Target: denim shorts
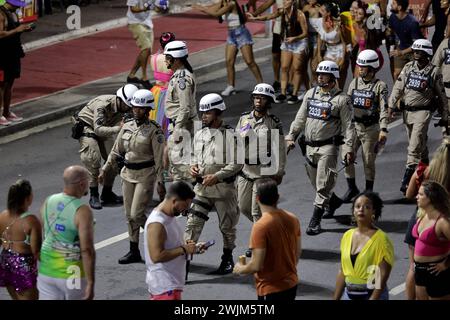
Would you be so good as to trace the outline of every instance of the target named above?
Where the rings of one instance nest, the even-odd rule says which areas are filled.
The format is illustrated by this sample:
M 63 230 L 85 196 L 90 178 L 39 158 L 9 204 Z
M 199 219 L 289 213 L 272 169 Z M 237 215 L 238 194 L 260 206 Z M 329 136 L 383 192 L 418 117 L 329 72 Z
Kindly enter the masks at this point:
M 227 44 L 236 46 L 239 49 L 245 45 L 253 45 L 253 42 L 252 37 L 249 31 L 245 26 L 242 25 L 234 29 L 228 29 L 228 31 Z
M 287 51 L 296 54 L 300 54 L 303 52 L 308 52 L 308 43 L 307 39 L 302 39 L 292 43 L 288 43 L 284 41 L 283 41 L 281 45 L 281 50 L 283 51 Z

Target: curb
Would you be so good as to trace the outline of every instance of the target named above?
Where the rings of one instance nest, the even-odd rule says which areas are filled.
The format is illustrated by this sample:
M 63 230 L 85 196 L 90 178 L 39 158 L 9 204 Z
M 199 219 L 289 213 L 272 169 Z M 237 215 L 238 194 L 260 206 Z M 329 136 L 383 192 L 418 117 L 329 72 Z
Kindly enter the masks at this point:
M 71 115 L 78 110 L 85 106 L 86 103 L 95 97 L 87 96 L 86 98 L 68 106 L 62 107 L 60 109 L 38 115 L 10 125 L 0 128 L 0 137 L 4 137 L 18 132 L 36 127 Z M 195 65 L 193 66 L 195 71 L 196 77 L 198 80 L 201 76 L 226 68 L 225 59 L 221 59 L 210 63 L 196 67 Z M 254 59 L 263 58 L 271 59 L 271 44 L 263 46 L 260 48 L 254 49 Z M 236 59 L 236 67 L 245 63 L 241 54 Z M 111 78 L 111 76 L 103 79 L 95 80 L 97 82 Z M 198 85 L 207 81 L 208 80 L 201 81 L 201 80 L 196 83 Z M 210 48 L 198 52 L 198 53 L 203 52 L 214 48 Z M 70 90 L 70 88 L 62 91 Z
M 126 26 L 128 21 L 127 17 L 123 17 L 107 21 L 82 28 L 77 30 L 69 31 L 64 33 L 51 36 L 41 39 L 24 43 L 23 46 L 25 52 L 29 52 L 37 49 L 53 45 L 63 42 L 76 39 L 82 37 L 109 30 Z M 175 6 L 167 15 L 171 15 L 176 14 L 187 12 L 191 10 L 191 8 L 183 8 L 179 6 Z M 156 19 L 165 16 L 154 11 L 151 12 L 152 19 Z

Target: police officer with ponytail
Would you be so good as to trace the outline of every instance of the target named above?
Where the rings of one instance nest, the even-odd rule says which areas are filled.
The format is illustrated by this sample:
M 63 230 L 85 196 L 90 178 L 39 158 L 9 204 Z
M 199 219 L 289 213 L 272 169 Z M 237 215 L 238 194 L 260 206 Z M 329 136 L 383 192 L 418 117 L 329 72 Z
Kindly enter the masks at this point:
M 162 130 L 158 123 L 148 119 L 149 113 L 154 107 L 154 101 L 153 94 L 148 90 L 142 89 L 135 92 L 131 101 L 134 120 L 125 123 L 119 133 L 107 161 L 103 167 L 99 177 L 99 182 L 103 181 L 105 172 L 118 165 L 118 159 L 124 159 L 120 175 L 122 179 L 122 185 L 124 204 L 127 221 L 130 244 L 130 250 L 126 255 L 119 259 L 119 264 L 128 264 L 142 261 L 139 249 L 139 241 L 140 227 L 144 228 L 146 217 L 145 213 L 152 199 L 155 183 L 157 181 L 157 191 L 161 199 L 166 194 L 163 182 L 163 155 L 165 138 Z
M 405 193 L 410 180 L 419 162 L 419 161 L 428 162 L 427 134 L 431 117 L 436 107 L 441 111 L 443 120 L 448 118 L 448 103 L 444 89 L 441 71 L 430 62 L 433 55 L 433 51 L 431 42 L 425 39 L 419 39 L 414 42 L 412 46 L 414 60 L 405 65 L 394 85 L 393 90 L 389 99 L 389 111 L 391 114 L 399 99 L 403 98 L 405 105 L 402 110 L 404 123 L 407 131 L 409 144 L 407 160 L 405 172 L 402 180 L 400 190 Z
M 321 231 L 321 219 L 327 209 L 327 216 L 332 216 L 337 208 L 342 204 L 342 200 L 333 193 L 338 173 L 336 169 L 340 144 L 342 145 L 345 164 L 354 162 L 353 142 L 354 136 L 353 112 L 350 98 L 339 89 L 337 83 L 339 76 L 339 68 L 334 61 L 322 61 L 317 67 L 316 72 L 318 76 L 318 86 L 307 91 L 302 104 L 290 128 L 289 134 L 285 138 L 288 151 L 295 146 L 295 141 L 303 131 L 304 134 L 298 139 L 306 160 L 306 170 L 311 183 L 316 191 L 313 214 L 306 232 L 309 235 L 318 235 Z M 342 132 L 346 136 L 341 136 Z
M 188 49 L 186 43 L 182 41 L 172 41 L 165 46 L 164 53 L 167 67 L 174 72 L 170 80 L 166 94 L 165 107 L 165 114 L 169 121 L 169 133 L 168 144 L 170 168 L 169 169 L 174 181 L 181 180 L 193 182 L 193 178 L 190 174 L 190 170 L 189 163 L 185 161 L 187 155 L 190 151 L 190 141 L 183 141 L 183 134 L 193 137 L 194 129 L 194 122 L 199 120 L 197 113 L 195 96 L 196 92 L 196 83 L 192 68 L 188 61 Z
M 359 147 L 362 147 L 362 156 L 366 181 L 365 191 L 372 191 L 375 178 L 375 161 L 377 152 L 385 143 L 387 138 L 388 112 L 388 91 L 387 84 L 375 77 L 380 65 L 378 54 L 373 50 L 364 50 L 358 55 L 356 63 L 359 68 L 359 77 L 353 79 L 349 86 L 347 93 L 351 98 L 354 114 L 355 131 L 353 147 L 353 152 L 357 154 Z M 348 185 L 348 190 L 343 199 L 344 203 L 350 203 L 355 196 L 359 194 L 355 179 L 355 168 L 353 162 L 345 168 L 345 174 Z

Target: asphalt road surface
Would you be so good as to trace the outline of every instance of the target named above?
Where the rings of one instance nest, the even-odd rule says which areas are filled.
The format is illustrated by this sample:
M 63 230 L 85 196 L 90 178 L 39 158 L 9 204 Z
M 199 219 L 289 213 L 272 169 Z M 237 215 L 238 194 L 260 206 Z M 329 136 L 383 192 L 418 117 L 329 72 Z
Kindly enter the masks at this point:
M 350 226 L 341 222 L 348 220 L 351 213 L 350 204 L 344 205 L 335 213 L 340 219 L 324 220 L 322 224 L 325 232 L 317 236 L 307 236 L 305 231 L 312 212 L 314 193 L 305 172 L 303 159 L 298 147 L 289 154 L 285 177 L 280 188 L 280 207 L 295 213 L 301 222 L 303 253 L 298 266 L 300 281 L 296 299 L 331 299 L 340 262 L 339 246 L 341 236 Z M 31 211 L 37 213 L 46 196 L 62 191 L 62 172 L 68 165 L 80 163 L 77 142 L 70 138 L 70 125 L 64 125 L 0 146 L 1 162 L 0 207 L 5 208 L 8 187 L 19 177 L 29 179 L 33 185 L 35 198 Z M 396 261 L 388 282 L 392 299 L 404 299 L 403 283 L 408 266 L 407 246 L 402 242 L 407 224 L 415 205 L 395 204 L 395 200 L 402 197 L 399 188 L 405 165 L 407 144 L 405 128 L 397 122 L 390 130 L 387 145 L 384 152 L 377 160 L 377 171 L 375 189 L 386 202 L 379 227 L 388 233 L 395 246 Z M 97 245 L 96 286 L 95 299 L 149 299 L 145 282 L 145 264 L 119 265 L 116 261 L 128 251 L 128 241 L 123 234 L 127 231 L 123 207 L 116 207 L 94 212 L 96 221 L 95 238 Z M 208 275 L 218 266 L 222 252 L 222 242 L 216 214 L 210 213 L 211 219 L 206 223 L 201 240 L 215 239 L 216 243 L 204 255 L 194 257 L 188 282 L 183 293 L 183 299 L 226 299 L 235 300 L 256 298 L 253 276 L 226 276 Z M 228 108 L 224 118 L 230 125 L 235 126 L 241 113 L 248 110 L 250 106 L 249 92 L 254 87 L 254 80 L 248 69 L 237 73 L 237 84 L 238 94 L 225 99 Z M 235 261 L 247 248 L 251 224 L 242 214 L 237 229 L 237 247 L 234 252 Z M 280 118 L 286 132 L 300 105 L 276 104 L 271 111 Z M 219 92 L 225 87 L 225 79 L 223 75 L 199 86 L 197 101 L 206 93 Z M 430 125 L 429 136 L 429 149 L 433 152 L 441 140 L 441 132 Z M 272 83 L 272 72 L 270 60 L 259 64 L 267 82 Z M 335 191 L 342 196 L 346 190 L 345 177 L 341 171 Z M 357 180 L 360 190 L 364 189 L 364 178 L 361 166 L 362 161 L 357 162 Z M 392 88 L 388 67 L 385 65 L 379 75 Z M 115 191 L 120 193 L 120 177 L 115 181 Z M 3 289 L 0 293 L 0 299 L 10 299 Z M 181 217 L 180 221 L 184 226 L 185 218 Z M 143 247 L 141 234 L 141 252 Z

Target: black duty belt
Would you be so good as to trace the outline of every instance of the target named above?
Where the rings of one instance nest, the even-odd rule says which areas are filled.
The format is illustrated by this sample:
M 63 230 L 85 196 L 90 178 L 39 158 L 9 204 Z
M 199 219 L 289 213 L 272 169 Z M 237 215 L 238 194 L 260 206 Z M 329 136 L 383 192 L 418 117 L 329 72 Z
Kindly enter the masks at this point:
M 147 161 L 138 163 L 131 163 L 126 160 L 124 162 L 124 166 L 129 169 L 135 170 L 139 170 L 151 167 L 155 165 L 155 164 L 154 160 Z
M 378 123 L 379 121 L 379 117 L 375 116 L 370 116 L 356 117 L 355 115 L 354 120 L 356 123 L 360 123 L 367 127 L 371 126 Z
M 245 179 L 251 182 L 255 182 L 257 180 L 253 178 L 251 178 L 243 172 L 241 172 L 243 171 L 239 172 L 239 175 Z
M 334 144 L 334 140 L 333 137 L 328 139 L 320 141 L 305 141 L 305 144 L 311 147 L 320 147 L 331 144 Z
M 99 140 L 98 136 L 94 133 L 87 132 L 89 133 L 84 133 L 80 136 L 83 137 L 85 137 L 92 138 L 98 141 Z
M 405 106 L 405 110 L 410 112 L 421 111 L 431 111 L 431 108 L 428 106 Z
M 445 82 L 443 83 L 445 88 L 450 88 L 450 80 L 449 82 Z

